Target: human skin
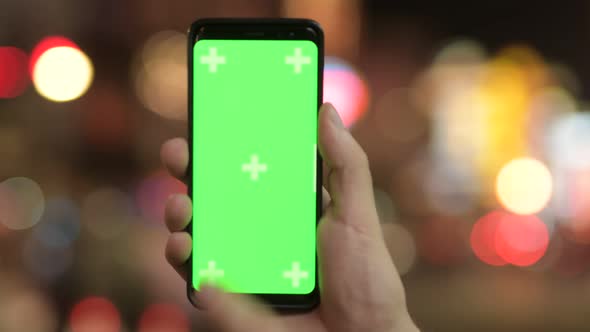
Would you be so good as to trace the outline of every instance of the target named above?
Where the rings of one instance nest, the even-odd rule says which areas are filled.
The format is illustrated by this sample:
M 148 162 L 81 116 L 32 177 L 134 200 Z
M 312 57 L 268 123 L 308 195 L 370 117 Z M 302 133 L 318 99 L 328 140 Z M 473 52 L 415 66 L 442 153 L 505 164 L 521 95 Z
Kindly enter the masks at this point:
M 324 161 L 323 215 L 319 223 L 317 234 L 321 303 L 313 312 L 294 315 L 279 315 L 253 297 L 241 294 L 230 294 L 206 284 L 197 295 L 204 310 L 200 313 L 211 330 L 223 332 L 245 332 L 249 331 L 288 332 L 292 331 L 323 332 L 411 332 L 418 331 L 407 310 L 404 289 L 384 240 L 376 209 L 368 160 L 364 151 L 343 125 L 339 116 L 331 104 L 324 104 L 320 110 L 319 119 L 319 148 Z M 191 199 L 186 195 L 172 195 L 166 205 L 166 224 L 171 233 L 166 248 L 166 259 L 182 277 L 186 278 L 186 263 L 192 247 L 191 237 L 184 230 L 191 218 Z M 172 175 L 184 181 L 189 158 L 187 140 L 176 138 L 165 143 L 161 150 L 162 161 Z

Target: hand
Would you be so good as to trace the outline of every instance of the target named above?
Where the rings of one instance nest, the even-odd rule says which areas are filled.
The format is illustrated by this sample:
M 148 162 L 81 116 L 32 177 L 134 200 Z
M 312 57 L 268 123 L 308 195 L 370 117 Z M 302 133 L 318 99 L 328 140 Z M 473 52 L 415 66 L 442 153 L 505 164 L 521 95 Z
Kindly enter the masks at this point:
M 253 298 L 245 295 L 229 294 L 210 287 L 203 287 L 198 297 L 205 310 L 204 316 L 216 330 L 227 332 L 257 331 L 272 332 L 304 331 L 343 332 L 351 331 L 392 332 L 418 331 L 407 312 L 403 287 L 383 239 L 373 196 L 372 182 L 366 155 L 359 145 L 344 127 L 337 113 L 330 104 L 325 104 L 320 111 L 319 122 L 319 140 L 320 152 L 325 162 L 324 197 L 324 212 L 318 227 L 318 246 L 321 305 L 310 313 L 286 316 L 277 315 Z M 166 255 L 169 263 L 186 279 L 185 263 L 191 252 L 191 237 L 183 230 L 191 218 L 191 200 L 185 195 L 173 195 L 166 205 L 166 222 L 171 234 L 167 242 Z M 163 145 L 161 153 L 164 164 L 174 176 L 184 180 L 188 163 L 188 147 L 185 139 L 173 139 Z

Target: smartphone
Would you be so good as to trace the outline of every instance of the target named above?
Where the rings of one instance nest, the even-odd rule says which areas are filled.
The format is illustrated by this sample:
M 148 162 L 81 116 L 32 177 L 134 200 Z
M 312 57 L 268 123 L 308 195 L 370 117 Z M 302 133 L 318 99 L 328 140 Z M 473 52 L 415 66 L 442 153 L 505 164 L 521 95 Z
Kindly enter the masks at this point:
M 316 229 L 321 213 L 321 196 L 322 163 L 317 149 L 318 113 L 322 98 L 323 62 L 323 31 L 315 21 L 301 19 L 202 19 L 192 24 L 189 33 L 188 57 L 189 61 L 189 190 L 193 203 L 192 219 L 188 229 L 194 242 L 189 262 L 187 286 L 189 298 L 194 305 L 199 306 L 197 293 L 203 283 L 210 283 L 232 293 L 254 294 L 276 309 L 293 310 L 310 310 L 319 303 L 318 270 L 316 248 Z

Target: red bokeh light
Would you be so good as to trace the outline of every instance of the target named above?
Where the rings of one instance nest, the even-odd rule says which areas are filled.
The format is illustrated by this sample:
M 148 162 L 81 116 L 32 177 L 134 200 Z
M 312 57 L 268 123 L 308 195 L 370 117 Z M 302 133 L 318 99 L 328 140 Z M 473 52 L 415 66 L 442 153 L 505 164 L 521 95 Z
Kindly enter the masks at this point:
M 27 67 L 28 57 L 25 52 L 15 47 L 0 47 L 0 99 L 14 98 L 22 94 L 27 86 L 29 81 L 27 73 Z
M 170 195 L 180 193 L 187 194 L 187 188 L 185 184 L 170 175 L 165 171 L 157 171 L 141 182 L 137 191 L 136 201 L 141 214 L 145 218 L 149 221 L 157 223 L 163 223 L 164 219 L 165 205 Z
M 335 107 L 340 115 L 345 126 L 349 127 L 357 121 L 364 113 L 367 109 L 369 100 L 368 93 L 368 89 L 365 83 L 353 70 L 346 67 L 340 67 L 332 69 L 328 65 L 324 75 L 324 101 L 332 103 Z
M 146 309 L 141 316 L 138 327 L 138 332 L 189 332 L 189 320 L 186 314 L 178 305 L 159 303 L 157 304 L 153 304 Z
M 473 227 L 470 238 L 470 244 L 475 255 L 483 262 L 489 265 L 496 266 L 502 266 L 508 263 L 496 253 L 496 239 L 499 226 L 503 218 L 504 213 L 500 211 L 495 211 L 486 215 L 478 220 Z
M 473 228 L 470 239 L 472 250 L 479 259 L 488 264 L 494 266 L 501 266 L 508 263 L 518 266 L 529 266 L 534 264 L 540 260 L 544 255 L 547 249 L 549 242 L 549 233 L 546 226 L 540 219 L 533 215 L 519 215 L 513 214 L 503 211 L 495 211 L 486 215 L 477 221 Z
M 506 213 L 503 218 L 497 230 L 496 243 L 496 251 L 498 255 L 511 264 L 518 266 L 529 266 L 534 264 L 540 260 L 544 255 L 547 249 L 549 242 L 549 234 L 545 224 L 540 219 L 533 215 L 518 215 Z
M 36 45 L 31 54 L 29 65 L 29 72 L 32 77 L 34 69 L 36 63 L 40 56 L 48 50 L 57 47 L 70 47 L 74 48 L 79 49 L 78 45 L 69 39 L 61 36 L 50 36 L 43 39 Z
M 71 332 L 119 332 L 121 328 L 121 322 L 120 315 L 117 309 L 108 299 L 100 297 L 88 297 L 75 305 L 72 310 L 69 317 L 69 323 Z

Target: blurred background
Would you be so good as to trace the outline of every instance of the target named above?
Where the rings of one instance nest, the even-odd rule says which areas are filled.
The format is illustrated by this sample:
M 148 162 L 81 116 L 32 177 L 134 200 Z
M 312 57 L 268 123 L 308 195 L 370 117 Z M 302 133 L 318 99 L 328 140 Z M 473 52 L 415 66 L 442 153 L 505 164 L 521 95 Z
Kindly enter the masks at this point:
M 586 1 L 529 1 L 291 0 L 142 1 L 0 0 L 0 331 L 97 331 L 182 332 L 195 330 L 195 313 L 184 296 L 184 283 L 164 261 L 166 233 L 162 218 L 167 195 L 187 190 L 183 184 L 167 175 L 159 163 L 159 147 L 166 139 L 186 135 L 186 29 L 195 18 L 226 16 L 253 17 L 310 17 L 322 23 L 326 33 L 325 98 L 336 105 L 346 123 L 368 153 L 375 182 L 375 194 L 389 247 L 406 286 L 410 313 L 423 331 L 587 331 L 590 311 L 590 111 L 590 47 L 590 4 Z

